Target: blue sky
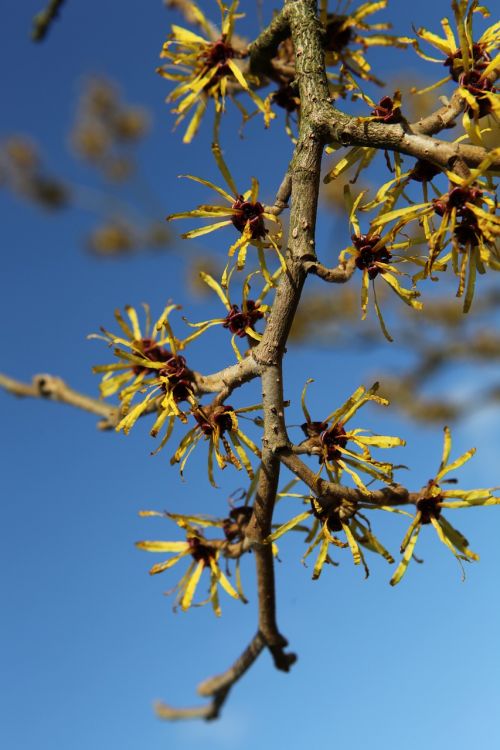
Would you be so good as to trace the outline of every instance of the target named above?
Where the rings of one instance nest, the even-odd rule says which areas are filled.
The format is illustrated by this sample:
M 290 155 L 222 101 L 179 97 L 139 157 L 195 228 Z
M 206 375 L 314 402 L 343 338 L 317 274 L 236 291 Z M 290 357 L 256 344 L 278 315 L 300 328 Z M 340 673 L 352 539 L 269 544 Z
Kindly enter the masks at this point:
M 172 530 L 165 521 L 139 518 L 136 511 L 146 508 L 225 515 L 228 496 L 244 479 L 227 469 L 216 492 L 203 480 L 205 454 L 192 456 L 184 483 L 168 463 L 169 450 L 151 459 L 147 428 L 140 424 L 128 437 L 98 432 L 92 417 L 60 405 L 16 400 L 2 394 L 2 511 L 1 574 L 4 612 L 0 620 L 1 742 L 14 750 L 158 749 L 267 748 L 279 743 L 291 749 L 323 743 L 336 746 L 419 749 L 498 748 L 499 656 L 499 517 L 496 508 L 465 512 L 455 522 L 482 557 L 462 585 L 457 564 L 431 533 L 422 534 L 417 551 L 426 564 L 411 567 L 402 585 L 391 590 L 387 565 L 371 559 L 368 582 L 344 554 L 340 568 L 328 569 L 315 584 L 300 562 L 301 544 L 295 539 L 283 541 L 277 570 L 279 623 L 300 659 L 288 676 L 275 672 L 266 653 L 234 690 L 220 722 L 165 725 L 154 717 L 151 703 L 158 698 L 180 705 L 195 703 L 196 682 L 227 667 L 255 632 L 256 609 L 251 558 L 244 567 L 248 606 L 222 598 L 223 616 L 218 622 L 206 608 L 173 615 L 170 600 L 161 595 L 176 579 L 147 576 L 152 557 L 133 548 L 137 538 L 168 538 Z M 181 145 L 181 131 L 172 134 L 172 118 L 163 102 L 169 86 L 153 73 L 170 21 L 179 20 L 157 1 L 119 3 L 69 0 L 44 45 L 33 46 L 26 36 L 39 1 L 28 1 L 4 9 L 0 41 L 3 98 L 1 136 L 20 131 L 37 139 L 53 169 L 84 185 L 90 179 L 85 167 L 74 163 L 67 141 L 80 83 L 91 72 L 119 80 L 126 99 L 152 109 L 155 128 L 140 150 L 144 175 L 158 196 L 162 216 L 207 199 L 176 174 L 188 172 L 218 179 L 207 150 L 211 134 L 206 126 L 190 148 Z M 108 361 L 106 349 L 85 337 L 102 326 L 113 327 L 113 308 L 148 301 L 156 311 L 171 297 L 188 306 L 194 321 L 217 309 L 188 298 L 181 288 L 191 251 L 179 243 L 169 255 L 144 254 L 120 260 L 97 260 L 82 251 L 81 238 L 93 219 L 81 210 L 50 216 L 2 191 L 1 370 L 26 381 L 35 372 L 53 372 L 81 391 L 96 393 L 92 364 Z M 378 366 L 359 351 L 346 355 L 332 343 L 331 349 L 291 349 L 287 357 L 286 396 L 296 400 L 305 379 L 313 374 L 317 381 L 308 398 L 312 408 L 341 401 Z M 275 122 L 269 135 L 255 119 L 244 142 L 226 128 L 226 157 L 241 181 L 258 172 L 265 199 L 277 188 L 290 155 L 290 143 Z M 463 487 L 498 485 L 498 412 L 488 407 L 454 428 L 454 455 L 476 444 L 479 453 L 459 474 Z M 365 416 L 373 430 L 405 436 L 409 445 L 402 461 L 412 466 L 407 483 L 418 488 L 435 472 L 442 440 L 439 429 L 416 428 L 390 411 L 372 408 Z M 392 1 L 392 18 L 398 33 L 410 34 L 412 22 L 436 29 L 449 3 L 424 1 L 414 6 Z M 208 372 L 223 366 L 233 356 L 226 338 L 216 332 L 194 349 L 195 367 Z M 385 50 L 374 54 L 387 77 L 395 68 L 409 75 L 423 69 L 415 55 Z M 450 372 L 443 389 L 468 398 L 471 380 L 490 377 L 487 366 L 468 375 Z M 393 517 L 374 519 L 383 542 L 395 552 L 405 524 Z M 319 246 L 332 242 L 332 217 L 324 215 L 319 227 Z M 252 388 L 242 398 L 248 404 L 258 397 Z M 216 238 L 207 247 L 223 252 Z

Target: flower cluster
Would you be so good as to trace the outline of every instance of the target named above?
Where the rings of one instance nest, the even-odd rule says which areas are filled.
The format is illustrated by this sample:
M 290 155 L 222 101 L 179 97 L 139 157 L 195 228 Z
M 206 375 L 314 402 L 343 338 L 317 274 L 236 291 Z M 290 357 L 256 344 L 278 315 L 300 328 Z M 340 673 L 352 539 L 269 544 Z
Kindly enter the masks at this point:
M 437 82 L 432 88 L 436 88 L 451 79 L 458 83 L 460 92 L 466 104 L 463 121 L 464 127 L 473 141 L 481 141 L 481 133 L 475 121 L 491 113 L 496 115 L 500 114 L 500 102 L 494 82 L 498 72 L 498 57 L 492 57 L 492 53 L 497 51 L 500 43 L 500 27 L 498 23 L 491 25 L 475 42 L 473 28 L 473 15 L 479 13 L 486 17 L 490 15 L 486 7 L 480 6 L 478 0 L 457 0 L 452 3 L 456 26 L 456 36 L 451 28 L 449 20 L 445 17 L 441 22 L 444 33 L 444 38 L 422 28 L 417 31 L 417 35 L 445 55 L 445 59 L 437 59 L 429 56 L 422 51 L 418 42 L 414 41 L 415 50 L 424 59 L 442 64 L 449 69 L 449 75 Z
M 318 579 L 325 564 L 336 564 L 330 556 L 330 545 L 339 548 L 349 548 L 355 565 L 363 564 L 366 578 L 370 574 L 362 548 L 369 550 L 380 555 L 390 564 L 394 563 L 394 559 L 372 532 L 368 521 L 355 503 L 345 500 L 335 505 L 322 503 L 320 499 L 310 496 L 294 495 L 303 498 L 306 503 L 310 505 L 309 509 L 299 514 L 280 526 L 266 540 L 273 543 L 284 534 L 291 530 L 301 531 L 306 534 L 305 541 L 308 546 L 302 558 L 303 563 L 314 550 L 319 547 L 318 554 L 314 564 L 312 577 L 314 581 Z M 336 535 L 341 532 L 345 537 L 345 542 Z M 312 519 L 312 526 L 303 523 Z
M 137 312 L 131 305 L 125 308 L 128 321 L 124 318 L 119 310 L 115 311 L 115 317 L 121 330 L 121 335 L 116 335 L 102 328 L 103 336 L 92 336 L 103 339 L 113 346 L 117 362 L 110 364 L 94 366 L 93 373 L 104 373 L 100 386 L 101 395 L 105 398 L 117 393 L 120 400 L 121 419 L 116 429 L 128 433 L 137 420 L 146 410 L 156 411 L 158 415 L 150 434 L 156 436 L 165 423 L 169 423 L 166 436 L 162 442 L 162 447 L 171 433 L 176 417 L 185 422 L 187 417 L 179 407 L 180 402 L 196 403 L 194 395 L 193 374 L 187 365 L 186 359 L 177 352 L 183 345 L 173 334 L 168 321 L 169 315 L 178 306 L 168 305 L 158 320 L 152 324 L 149 306 L 145 305 L 146 323 L 142 331 Z M 146 396 L 132 408 L 132 402 L 135 397 L 142 394 Z
M 164 44 L 161 55 L 167 62 L 157 70 L 166 79 L 178 82 L 166 100 L 173 102 L 179 101 L 173 112 L 178 115 L 176 125 L 195 109 L 183 138 L 184 143 L 189 143 L 197 132 L 209 100 L 213 100 L 218 114 L 224 109 L 226 96 L 231 85 L 235 84 L 246 92 L 264 115 L 266 127 L 273 116 L 269 106 L 252 89 L 253 79 L 243 72 L 235 60 L 243 58 L 246 53 L 234 43 L 234 21 L 240 17 L 237 13 L 239 0 L 234 0 L 230 6 L 219 1 L 222 19 L 220 31 L 215 29 L 195 3 L 189 3 L 191 14 L 205 33 L 205 37 L 173 24 L 170 36 Z

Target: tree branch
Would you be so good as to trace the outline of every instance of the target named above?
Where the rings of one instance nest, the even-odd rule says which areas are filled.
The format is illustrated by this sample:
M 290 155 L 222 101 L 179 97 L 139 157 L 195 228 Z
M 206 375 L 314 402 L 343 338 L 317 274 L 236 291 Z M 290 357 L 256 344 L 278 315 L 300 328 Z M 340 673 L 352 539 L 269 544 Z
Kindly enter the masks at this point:
M 211 702 L 203 706 L 184 709 L 176 709 L 162 702 L 158 702 L 155 707 L 157 715 L 161 718 L 168 720 L 179 720 L 197 718 L 212 720 L 217 718 L 232 686 L 240 679 L 256 660 L 266 645 L 265 639 L 258 631 L 247 648 L 225 672 L 214 677 L 207 679 L 198 686 L 197 691 L 200 695 L 213 698 Z
M 58 17 L 59 11 L 66 0 L 50 0 L 50 1 L 46 8 L 37 14 L 33 19 L 33 25 L 31 37 L 33 41 L 42 41 L 46 36 L 54 20 Z
M 100 400 L 82 394 L 69 387 L 61 378 L 47 374 L 40 374 L 33 376 L 32 383 L 28 384 L 17 381 L 0 373 L 0 386 L 10 393 L 18 397 L 30 397 L 46 399 L 67 404 L 103 417 L 98 425 L 100 429 L 113 429 L 118 422 L 119 410 L 115 407 L 105 403 Z

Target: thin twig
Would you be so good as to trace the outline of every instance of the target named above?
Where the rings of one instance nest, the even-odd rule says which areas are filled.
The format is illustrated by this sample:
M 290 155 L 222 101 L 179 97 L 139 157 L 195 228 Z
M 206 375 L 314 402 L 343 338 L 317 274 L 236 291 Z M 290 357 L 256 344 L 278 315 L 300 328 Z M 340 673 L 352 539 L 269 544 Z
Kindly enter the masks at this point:
M 59 11 L 65 0 L 50 0 L 50 1 L 46 8 L 37 14 L 33 19 L 33 25 L 31 37 L 33 41 L 42 41 L 46 36 L 54 20 L 58 17 Z

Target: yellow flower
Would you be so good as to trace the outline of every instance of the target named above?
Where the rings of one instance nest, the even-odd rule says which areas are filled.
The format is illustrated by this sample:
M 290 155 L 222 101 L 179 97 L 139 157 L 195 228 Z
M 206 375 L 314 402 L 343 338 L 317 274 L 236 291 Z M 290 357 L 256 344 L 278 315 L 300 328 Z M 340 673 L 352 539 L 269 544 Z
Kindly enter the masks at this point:
M 190 557 L 191 561 L 186 571 L 174 588 L 167 593 L 176 592 L 174 610 L 178 604 L 184 612 L 192 606 L 195 593 L 204 570 L 209 571 L 209 597 L 194 607 L 210 601 L 216 615 L 220 616 L 221 612 L 218 595 L 219 586 L 234 599 L 246 602 L 241 587 L 239 572 L 239 560 L 237 561 L 236 576 L 236 590 L 232 585 L 222 570 L 219 561 L 228 542 L 227 535 L 225 539 L 207 540 L 201 531 L 202 527 L 220 527 L 222 530 L 229 519 L 220 520 L 151 511 L 142 511 L 141 516 L 154 516 L 168 518 L 174 521 L 186 534 L 185 541 L 141 541 L 136 543 L 137 548 L 152 552 L 173 553 L 173 556 L 163 562 L 154 565 L 149 571 L 152 576 L 172 567 L 186 557 Z
M 419 37 L 433 46 L 446 56 L 444 60 L 430 57 L 422 51 L 417 41 L 413 41 L 415 49 L 420 56 L 429 61 L 440 63 L 449 68 L 450 74 L 424 91 L 428 91 L 437 88 L 451 79 L 459 84 L 459 90 L 466 103 L 463 124 L 470 138 L 475 142 L 481 142 L 481 133 L 474 121 L 491 113 L 496 115 L 500 114 L 500 99 L 496 93 L 494 81 L 498 74 L 500 63 L 499 56 L 492 58 L 492 53 L 497 51 L 500 43 L 500 22 L 493 24 L 475 42 L 473 28 L 473 16 L 476 12 L 488 18 L 490 14 L 486 7 L 479 5 L 478 0 L 453 0 L 452 5 L 456 27 L 456 36 L 452 29 L 448 18 L 442 19 L 441 23 L 444 33 L 444 38 L 423 28 L 416 31 Z M 470 114 L 473 119 L 471 123 Z
M 450 464 L 451 436 L 449 429 L 445 427 L 442 459 L 437 474 L 422 490 L 416 504 L 417 511 L 401 545 L 402 559 L 391 580 L 391 585 L 396 585 L 404 575 L 412 556 L 422 526 L 432 524 L 440 540 L 454 555 L 460 564 L 464 575 L 462 561 L 469 562 L 479 560 L 478 555 L 471 551 L 464 536 L 447 521 L 442 514 L 442 508 L 455 509 L 469 507 L 495 505 L 500 504 L 500 499 L 491 495 L 492 489 L 460 490 L 461 489 L 445 490 L 440 485 L 447 483 L 455 483 L 454 479 L 443 479 L 446 475 L 463 465 L 475 454 L 475 448 L 471 449 Z
M 480 181 L 478 177 L 482 170 L 481 166 L 466 179 L 459 177 L 452 172 L 447 173 L 452 183 L 448 192 L 431 201 L 382 213 L 376 221 L 380 227 L 392 221 L 397 221 L 392 230 L 393 236 L 413 220 L 418 220 L 423 229 L 424 237 L 429 247 L 429 254 L 424 273 L 416 275 L 415 279 L 429 275 L 435 270 L 443 270 L 445 263 L 451 259 L 454 272 L 459 277 L 458 298 L 465 293 L 463 311 L 468 312 L 472 303 L 477 272 L 484 274 L 487 266 L 493 270 L 500 270 L 500 256 L 496 242 L 500 234 L 500 220 L 496 215 L 496 201 L 489 194 L 487 183 Z M 441 257 L 442 252 L 451 242 L 451 252 Z M 440 218 L 439 225 L 435 225 L 435 216 Z M 436 261 L 440 257 L 440 266 Z
M 230 6 L 218 1 L 221 12 L 221 27 L 220 36 L 214 40 L 213 28 L 197 5 L 193 2 L 189 3 L 190 10 L 206 34 L 206 38 L 174 24 L 168 40 L 164 44 L 161 54 L 168 62 L 157 70 L 165 78 L 179 83 L 168 96 L 167 101 L 179 101 L 173 112 L 178 115 L 176 126 L 194 108 L 194 112 L 183 138 L 184 143 L 189 143 L 197 132 L 209 99 L 213 99 L 218 114 L 224 109 L 229 83 L 234 82 L 244 89 L 264 115 L 266 127 L 273 116 L 269 107 L 251 88 L 252 80 L 242 72 L 235 60 L 245 57 L 245 53 L 233 45 L 234 21 L 241 16 L 236 14 L 240 0 L 234 0 Z
M 387 400 L 376 395 L 379 386 L 377 382 L 368 390 L 361 385 L 342 406 L 321 421 L 312 421 L 305 402 L 306 389 L 313 380 L 308 380 L 302 392 L 301 400 L 302 408 L 306 421 L 301 427 L 307 439 L 301 444 L 307 451 L 318 456 L 321 464 L 331 481 L 339 482 L 344 471 L 352 478 L 356 486 L 364 492 L 369 491 L 357 472 L 361 471 L 372 478 L 388 483 L 393 481 L 393 465 L 386 462 L 379 462 L 373 458 L 370 451 L 371 447 L 388 448 L 405 445 L 405 441 L 396 437 L 370 434 L 366 429 L 345 430 L 345 425 L 364 404 L 371 401 L 384 405 L 388 404 Z M 354 447 L 347 446 L 350 442 Z
M 219 468 L 224 469 L 226 465 L 231 464 L 240 471 L 243 467 L 251 479 L 255 476 L 245 448 L 249 450 L 260 458 L 260 451 L 250 438 L 243 432 L 239 426 L 237 415 L 261 409 L 261 404 L 236 409 L 228 405 L 199 405 L 191 411 L 196 424 L 183 438 L 177 450 L 170 460 L 171 464 L 180 463 L 180 472 L 182 476 L 187 461 L 193 450 L 202 438 L 208 441 L 208 474 L 210 483 L 216 488 L 213 471 L 213 463 L 214 457 Z
M 376 12 L 386 8 L 387 0 L 363 3 L 356 9 L 350 12 L 328 12 L 328 0 L 322 0 L 320 6 L 320 18 L 325 28 L 325 40 L 326 60 L 327 66 L 342 66 L 347 71 L 362 79 L 383 85 L 371 72 L 371 68 L 365 57 L 367 49 L 372 46 L 390 46 L 404 48 L 413 41 L 409 38 L 391 35 L 384 33 L 391 28 L 391 23 L 367 23 L 366 18 Z M 347 9 L 351 4 L 352 0 L 347 0 Z M 343 78 L 343 68 L 339 77 Z M 369 32 L 385 32 L 372 34 Z
M 336 507 L 325 510 L 317 499 L 311 496 L 291 495 L 295 497 L 302 497 L 306 503 L 310 504 L 310 508 L 281 525 L 267 538 L 266 542 L 273 542 L 284 534 L 292 529 L 306 533 L 305 542 L 309 545 L 302 558 L 303 563 L 312 552 L 319 546 L 319 551 L 314 566 L 312 576 L 313 580 L 318 579 L 322 571 L 324 564 L 336 564 L 329 555 L 331 545 L 340 548 L 349 548 L 355 565 L 363 564 L 366 578 L 369 574 L 362 547 L 378 554 L 392 564 L 394 559 L 378 540 L 371 530 L 370 524 L 354 503 L 344 500 Z M 345 537 L 345 542 L 338 537 L 336 533 L 343 533 Z M 314 519 L 311 526 L 302 524 L 310 519 Z
M 237 253 L 236 268 L 241 271 L 245 265 L 248 248 L 251 244 L 257 248 L 262 274 L 268 283 L 272 285 L 272 278 L 267 266 L 264 255 L 264 249 L 271 247 L 277 252 L 282 269 L 286 271 L 286 264 L 280 250 L 280 243 L 282 234 L 281 223 L 275 215 L 267 211 L 258 198 L 259 183 L 252 177 L 252 188 L 241 195 L 222 157 L 219 146 L 215 144 L 212 149 L 219 168 L 231 193 L 207 180 L 190 175 L 183 176 L 208 187 L 228 202 L 229 206 L 208 204 L 199 205 L 197 209 L 168 216 L 167 220 L 190 218 L 217 218 L 221 220 L 187 232 L 181 236 L 185 239 L 189 239 L 202 236 L 224 227 L 233 226 L 242 236 L 230 247 L 228 255 L 230 259 Z M 266 229 L 265 220 L 273 222 L 277 228 L 275 234 Z M 227 287 L 228 264 L 222 278 L 223 285 Z
M 260 272 L 254 272 L 248 275 L 243 285 L 243 291 L 241 307 L 231 301 L 229 294 L 213 277 L 202 271 L 199 277 L 217 294 L 227 311 L 227 316 L 197 323 L 187 323 L 192 327 L 197 328 L 196 332 L 184 340 L 184 344 L 188 343 L 201 335 L 209 328 L 216 325 L 220 325 L 232 333 L 231 344 L 238 360 L 241 361 L 242 357 L 236 343 L 236 338 L 247 338 L 251 343 L 260 341 L 262 337 L 254 328 L 256 322 L 264 318 L 270 307 L 262 302 L 271 287 L 269 283 L 265 285 L 259 296 L 255 299 L 249 299 L 250 285 L 250 278 Z M 280 271 L 273 274 L 273 285 L 276 278 Z M 230 272 L 228 282 L 232 274 Z
M 361 303 L 362 311 L 362 318 L 365 319 L 367 312 L 370 281 L 372 285 L 375 309 L 381 326 L 382 331 L 387 340 L 392 341 L 382 316 L 377 299 L 374 281 L 379 275 L 400 298 L 406 304 L 416 309 L 421 309 L 423 305 L 418 301 L 419 293 L 416 289 L 407 289 L 401 286 L 397 277 L 405 274 L 394 267 L 394 262 L 403 262 L 410 259 L 393 253 L 397 250 L 407 248 L 413 244 L 411 239 L 389 245 L 392 232 L 381 235 L 381 227 L 384 222 L 379 216 L 374 220 L 367 234 L 362 235 L 356 215 L 356 210 L 365 192 L 360 193 L 353 202 L 350 193 L 349 187 L 345 186 L 345 193 L 350 210 L 350 222 L 354 232 L 352 236 L 353 245 L 345 249 L 339 256 L 340 262 L 345 262 L 348 256 L 352 257 L 357 268 L 362 271 Z
M 122 418 L 116 429 L 127 434 L 140 416 L 149 408 L 159 414 L 150 433 L 155 437 L 168 419 L 167 432 L 160 447 L 164 445 L 172 431 L 176 417 L 185 422 L 187 418 L 177 405 L 186 400 L 193 407 L 196 403 L 193 392 L 193 373 L 187 366 L 186 359 L 177 352 L 184 345 L 173 336 L 168 320 L 169 314 L 179 306 L 168 305 L 158 320 L 152 324 L 149 306 L 145 304 L 146 322 L 143 331 L 140 325 L 137 311 L 128 305 L 125 309 L 128 322 L 117 309 L 114 314 L 122 332 L 119 336 L 102 329 L 104 336 L 92 336 L 106 340 L 114 348 L 114 354 L 118 359 L 117 363 L 94 366 L 93 373 L 104 373 L 100 386 L 101 396 L 106 397 L 118 393 Z M 132 399 L 139 394 L 146 394 L 142 400 L 131 408 Z

